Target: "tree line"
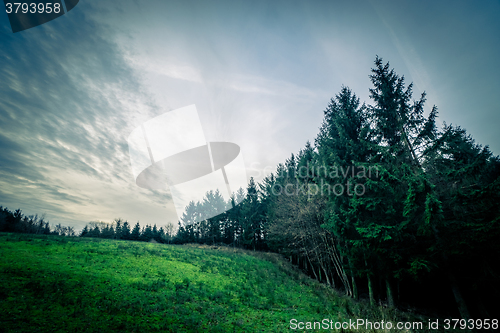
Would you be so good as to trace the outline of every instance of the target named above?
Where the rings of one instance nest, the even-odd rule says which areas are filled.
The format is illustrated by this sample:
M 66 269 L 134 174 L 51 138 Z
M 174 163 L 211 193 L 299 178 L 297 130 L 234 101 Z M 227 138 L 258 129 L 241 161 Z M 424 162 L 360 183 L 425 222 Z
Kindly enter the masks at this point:
M 218 192 L 209 192 L 203 202 L 190 203 L 180 220 L 175 242 L 222 243 L 256 250 L 271 250 L 284 254 L 295 264 L 315 278 L 356 298 L 365 294 L 372 304 L 383 302 L 391 308 L 404 303 L 425 307 L 434 304 L 466 319 L 496 315 L 495 299 L 500 295 L 500 245 L 500 158 L 492 154 L 488 147 L 477 144 L 464 128 L 446 124 L 440 129 L 436 124 L 438 113 L 436 105 L 425 115 L 426 93 L 413 100 L 412 84 L 406 85 L 404 79 L 377 56 L 371 71 L 370 104 L 364 103 L 346 86 L 331 100 L 324 113 L 324 119 L 314 143 L 307 142 L 305 147 L 282 163 L 258 185 L 252 178 L 245 192 L 240 190 L 236 195 L 240 204 L 220 215 L 198 222 L 203 213 L 221 205 L 232 207 L 232 202 L 225 202 Z
M 138 241 L 155 241 L 159 243 L 171 243 L 174 235 L 173 224 L 168 224 L 164 227 L 159 228 L 155 225 L 147 225 L 142 228 L 138 221 L 132 228 L 129 222 L 120 218 L 115 219 L 112 223 L 108 223 L 100 221 L 89 222 L 79 233 L 75 231 L 74 227 L 58 224 L 52 228 L 44 216 L 35 215 L 25 216 L 19 208 L 13 212 L 6 208 L 0 206 L 0 232 L 52 235 L 75 237 L 89 237 L 111 239 L 131 240 Z
M 51 229 L 49 222 L 45 220 L 45 216 L 32 215 L 28 216 L 24 215 L 20 209 L 18 209 L 13 212 L 6 208 L 0 206 L 0 232 L 11 232 L 18 233 L 39 234 L 51 235 L 70 236 L 75 236 L 76 234 L 74 228 L 69 226 L 62 226 L 60 223 Z
M 156 225 L 147 225 L 141 228 L 139 221 L 132 227 L 128 221 L 117 218 L 111 223 L 101 222 L 97 221 L 88 223 L 82 230 L 79 236 L 82 237 L 89 237 L 111 239 L 117 239 L 149 242 L 154 241 L 160 243 L 171 243 L 173 236 L 173 225 L 169 224 L 165 228 L 161 227 L 159 229 Z

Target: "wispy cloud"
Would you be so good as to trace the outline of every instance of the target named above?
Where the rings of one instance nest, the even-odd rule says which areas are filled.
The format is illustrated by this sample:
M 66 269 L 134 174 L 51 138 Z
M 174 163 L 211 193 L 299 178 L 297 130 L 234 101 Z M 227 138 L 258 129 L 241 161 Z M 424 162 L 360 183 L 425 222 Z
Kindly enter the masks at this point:
M 240 92 L 284 97 L 296 99 L 308 99 L 312 100 L 318 97 L 323 92 L 311 89 L 306 87 L 302 87 L 290 82 L 263 77 L 259 77 L 248 75 L 240 75 L 235 75 L 230 79 L 229 88 Z
M 90 219 L 111 219 L 127 211 L 130 219 L 146 218 L 145 223 L 165 223 L 169 216 L 175 219 L 170 208 L 167 194 L 141 190 L 135 186 L 130 170 L 126 137 L 140 120 L 138 114 L 154 113 L 154 106 L 138 85 L 134 74 L 112 42 L 95 34 L 93 23 L 76 10 L 71 20 L 44 25 L 29 33 L 8 35 L 0 43 L 0 59 L 2 63 L 0 70 L 0 118 L 3 124 L 0 139 L 1 168 L 0 179 L 1 186 L 0 203 L 14 209 L 20 207 L 30 212 L 47 212 L 50 217 L 64 224 L 61 218 L 75 216 L 70 221 L 79 227 Z M 132 201 L 142 202 L 135 212 L 123 208 L 133 206 Z M 157 213 L 163 209 L 163 217 Z

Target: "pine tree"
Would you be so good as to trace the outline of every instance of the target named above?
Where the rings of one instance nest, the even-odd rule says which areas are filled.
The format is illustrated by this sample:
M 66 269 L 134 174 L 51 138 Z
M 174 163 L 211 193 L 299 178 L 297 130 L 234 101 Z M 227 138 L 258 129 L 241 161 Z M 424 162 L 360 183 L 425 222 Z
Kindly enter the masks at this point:
M 130 235 L 130 239 L 133 240 L 137 241 L 141 239 L 141 230 L 139 222 L 137 222 L 132 231 Z
M 242 203 L 241 212 L 243 218 L 242 223 L 242 244 L 247 248 L 255 250 L 261 247 L 263 242 L 262 231 L 262 216 L 261 207 L 259 203 L 258 191 L 257 186 L 253 178 L 251 176 L 247 190 L 247 194 L 245 199 Z
M 101 232 L 99 227 L 97 226 L 99 225 L 95 225 L 95 227 L 89 232 L 90 236 L 91 237 L 100 238 L 101 236 Z
M 463 128 L 450 126 L 444 128 L 443 133 L 427 151 L 428 157 L 424 165 L 430 180 L 434 186 L 427 199 L 430 202 L 426 217 L 426 224 L 422 226 L 421 233 L 433 236 L 437 245 L 429 246 L 431 258 L 438 258 L 436 264 L 443 269 L 449 280 L 459 311 L 464 319 L 470 318 L 469 308 L 461 290 L 468 287 L 471 280 L 483 281 L 478 285 L 487 285 L 490 267 L 497 267 L 500 263 L 497 257 L 490 254 L 500 253 L 498 242 L 500 234 L 500 159 L 492 155 L 488 148 L 476 144 Z M 475 293 L 489 293 L 488 288 L 479 288 Z M 481 302 L 482 297 L 477 297 L 477 302 Z M 460 277 L 465 280 L 460 284 Z
M 142 231 L 139 239 L 142 241 L 148 242 L 155 237 L 154 236 L 152 229 L 150 225 L 146 225 L 143 229 Z
M 115 219 L 115 237 L 113 238 L 120 239 L 121 239 L 122 235 L 122 226 L 123 220 L 122 222 L 121 218 L 117 218 L 119 219 Z
M 344 283 L 348 290 L 357 290 L 356 277 L 365 275 L 368 280 L 368 287 L 372 286 L 371 280 L 375 270 L 377 258 L 374 252 L 370 250 L 370 242 L 359 231 L 360 224 L 359 213 L 355 213 L 353 209 L 360 208 L 359 204 L 353 207 L 355 187 L 359 182 L 364 187 L 370 176 L 370 166 L 376 155 L 368 110 L 365 105 L 361 105 L 356 95 L 348 87 L 342 87 L 341 92 L 333 98 L 325 111 L 325 118 L 316 141 L 318 152 L 318 161 L 315 174 L 316 182 L 321 189 L 322 194 L 330 198 L 325 213 L 323 227 L 332 232 L 335 244 L 344 260 L 339 261 L 344 271 L 349 273 L 350 279 Z M 365 167 L 369 172 L 362 178 L 356 177 Z M 374 303 L 373 293 L 370 293 L 370 302 Z M 352 292 L 353 296 L 358 297 Z
M 88 226 L 86 225 L 83 229 L 80 234 L 80 237 L 88 237 L 89 229 L 88 231 Z
M 130 229 L 128 221 L 124 221 L 122 226 L 121 229 L 120 227 L 121 231 L 119 235 L 119 239 L 127 240 L 131 239 Z M 117 237 L 118 239 L 118 235 L 117 233 Z

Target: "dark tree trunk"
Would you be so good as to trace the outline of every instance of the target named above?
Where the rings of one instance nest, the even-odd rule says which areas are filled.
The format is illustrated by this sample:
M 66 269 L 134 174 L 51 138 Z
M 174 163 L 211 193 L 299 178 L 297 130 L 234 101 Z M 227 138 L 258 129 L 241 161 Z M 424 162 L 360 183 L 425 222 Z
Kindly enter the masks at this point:
M 450 267 L 448 263 L 448 258 L 444 250 L 441 255 L 444 265 L 445 270 L 447 274 L 451 289 L 453 293 L 460 314 L 462 319 L 469 320 L 470 316 L 466 303 L 463 297 L 459 287 L 458 282 Z M 439 231 L 434 224 L 432 226 L 435 238 L 438 244 L 442 241 L 439 236 Z
M 386 285 L 387 303 L 389 308 L 393 308 L 395 307 L 395 303 L 394 299 L 393 290 L 391 282 L 389 278 L 386 278 Z
M 373 284 L 372 277 L 369 275 L 367 275 L 368 284 L 369 296 L 370 301 L 370 305 L 375 306 L 376 304 L 374 296 Z
M 448 271 L 448 278 L 450 282 L 450 286 L 452 290 L 459 311 L 462 318 L 463 319 L 467 320 L 471 317 L 470 316 L 466 303 L 460 291 L 460 289 L 458 283 L 454 274 L 449 270 Z
M 354 299 L 358 300 L 359 298 L 358 290 L 354 275 L 353 276 L 351 272 L 351 279 L 353 295 L 352 295 Z

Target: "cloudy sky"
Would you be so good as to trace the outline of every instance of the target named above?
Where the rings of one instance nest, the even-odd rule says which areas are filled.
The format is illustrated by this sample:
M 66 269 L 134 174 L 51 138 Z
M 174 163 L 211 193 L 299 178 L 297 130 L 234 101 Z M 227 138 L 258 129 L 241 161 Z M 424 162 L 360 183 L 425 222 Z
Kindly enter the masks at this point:
M 488 145 L 495 155 L 500 154 L 500 108 L 498 100 L 500 89 L 500 1 L 494 1 L 242 1 L 102 1 L 82 0 L 71 12 L 46 24 L 13 34 L 6 14 L 0 14 L 0 205 L 13 210 L 19 208 L 26 214 L 45 214 L 50 222 L 80 227 L 92 220 L 110 221 L 118 217 L 143 224 L 163 225 L 178 220 L 169 191 L 143 189 L 137 186 L 131 171 L 127 138 L 136 127 L 150 118 L 195 103 L 207 140 L 232 142 L 240 145 L 248 177 L 260 178 L 316 137 L 327 103 L 345 84 L 368 104 L 369 76 L 376 54 L 414 85 L 415 97 L 425 90 L 428 94 L 427 113 L 435 103 L 440 111 L 440 120 L 464 127 L 480 144 Z

